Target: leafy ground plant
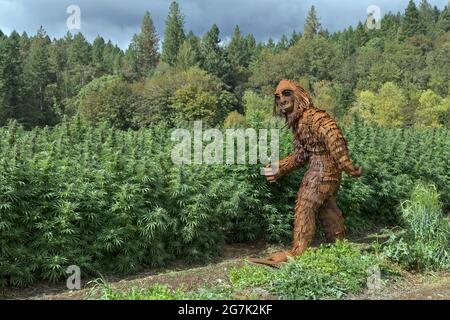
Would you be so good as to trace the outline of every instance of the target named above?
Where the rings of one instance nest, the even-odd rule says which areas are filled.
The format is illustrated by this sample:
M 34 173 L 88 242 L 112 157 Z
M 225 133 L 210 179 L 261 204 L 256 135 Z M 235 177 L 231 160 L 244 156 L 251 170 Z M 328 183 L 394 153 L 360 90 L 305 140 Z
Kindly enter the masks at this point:
M 311 299 L 341 299 L 352 293 L 358 293 L 366 287 L 371 270 L 378 269 L 382 271 L 391 271 L 389 264 L 381 255 L 362 251 L 358 246 L 345 242 L 339 242 L 334 245 L 325 245 L 315 249 L 310 249 L 301 256 L 294 259 L 276 271 L 263 267 L 248 265 L 238 269 L 231 269 L 230 274 L 230 281 L 235 288 L 241 289 L 251 287 L 263 287 L 280 299 L 298 300 Z
M 373 269 L 379 269 L 382 271 L 388 271 L 389 267 L 381 255 L 377 255 L 372 253 L 364 252 L 358 247 L 347 242 L 339 242 L 334 245 L 323 246 L 317 249 L 309 250 L 303 255 L 288 263 L 281 268 L 271 280 L 269 285 L 270 291 L 277 295 L 280 299 L 293 299 L 297 300 L 310 299 L 340 299 L 344 298 L 350 294 L 359 292 L 366 288 L 368 280 Z
M 434 185 L 426 185 L 420 182 L 412 192 L 411 199 L 402 203 L 401 210 L 402 217 L 405 230 L 401 235 L 392 234 L 383 249 L 386 255 L 393 260 L 402 264 L 411 269 L 426 270 L 448 270 L 450 267 L 450 224 L 448 219 L 443 212 L 439 194 Z

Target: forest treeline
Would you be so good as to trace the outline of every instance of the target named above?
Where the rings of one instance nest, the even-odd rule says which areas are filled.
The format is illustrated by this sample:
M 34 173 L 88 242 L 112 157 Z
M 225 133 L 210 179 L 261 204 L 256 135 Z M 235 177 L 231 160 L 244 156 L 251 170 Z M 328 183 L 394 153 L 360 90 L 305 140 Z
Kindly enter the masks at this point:
M 357 116 L 363 121 L 384 126 L 405 126 L 432 127 L 449 126 L 450 112 L 450 10 L 448 5 L 441 9 L 432 6 L 425 0 L 417 5 L 411 0 L 404 13 L 386 13 L 381 20 L 381 29 L 369 30 L 363 22 L 339 32 L 331 33 L 321 25 L 319 15 L 314 6 L 308 13 L 303 34 L 295 32 L 276 41 L 258 42 L 252 34 L 243 34 L 237 25 L 230 41 L 223 44 L 218 26 L 214 24 L 202 37 L 185 30 L 185 18 L 177 1 L 171 4 L 161 45 L 150 12 L 145 13 L 140 32 L 134 36 L 126 51 L 99 36 L 90 44 L 82 33 L 68 34 L 62 39 L 51 39 L 41 27 L 34 36 L 13 32 L 7 36 L 0 31 L 0 126 L 13 119 L 28 128 L 58 124 L 64 118 L 78 114 L 83 118 L 94 123 L 104 122 L 121 129 L 148 127 L 163 121 L 172 126 L 200 118 L 211 125 L 245 125 L 245 99 L 255 93 L 264 103 L 259 107 L 267 111 L 272 109 L 274 102 L 268 99 L 278 81 L 285 77 L 295 79 L 311 92 L 316 105 L 328 111 L 343 122 Z

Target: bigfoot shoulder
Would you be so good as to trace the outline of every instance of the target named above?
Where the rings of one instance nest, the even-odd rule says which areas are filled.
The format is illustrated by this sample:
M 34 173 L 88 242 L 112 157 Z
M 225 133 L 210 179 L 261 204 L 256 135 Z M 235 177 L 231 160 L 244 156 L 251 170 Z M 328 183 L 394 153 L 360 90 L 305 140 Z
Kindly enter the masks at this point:
M 308 127 L 314 137 L 324 144 L 327 151 L 335 161 L 339 170 L 344 171 L 349 175 L 356 177 L 361 176 L 362 172 L 362 169 L 354 165 L 350 157 L 346 139 L 334 120 L 326 111 L 313 107 L 311 107 L 304 111 L 304 113 L 301 122 Z

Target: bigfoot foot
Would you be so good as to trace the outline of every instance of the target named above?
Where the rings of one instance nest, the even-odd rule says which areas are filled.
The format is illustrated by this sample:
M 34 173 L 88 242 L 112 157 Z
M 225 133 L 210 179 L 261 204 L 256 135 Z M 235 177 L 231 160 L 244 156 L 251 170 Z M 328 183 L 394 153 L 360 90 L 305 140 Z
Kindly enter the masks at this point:
M 283 263 L 287 262 L 289 259 L 293 257 L 290 253 L 286 252 L 279 252 L 272 255 L 267 259 L 249 259 L 249 261 L 253 263 L 265 265 L 277 268 L 278 267 Z

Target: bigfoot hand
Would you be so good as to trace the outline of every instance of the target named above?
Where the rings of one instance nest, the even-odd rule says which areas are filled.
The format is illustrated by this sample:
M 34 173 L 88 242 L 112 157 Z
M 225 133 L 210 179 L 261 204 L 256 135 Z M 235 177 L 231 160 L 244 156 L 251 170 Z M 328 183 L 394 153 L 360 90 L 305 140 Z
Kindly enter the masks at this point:
M 346 173 L 349 175 L 353 177 L 358 177 L 362 176 L 363 172 L 363 168 L 361 167 L 352 167 L 348 169 L 347 168 Z
M 280 178 L 279 171 L 279 169 L 276 173 L 275 171 L 272 167 L 271 164 L 268 164 L 264 169 L 264 174 L 269 183 L 276 183 L 279 178 Z

